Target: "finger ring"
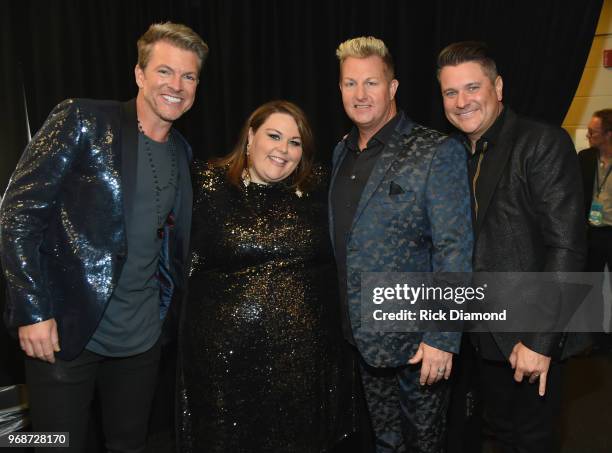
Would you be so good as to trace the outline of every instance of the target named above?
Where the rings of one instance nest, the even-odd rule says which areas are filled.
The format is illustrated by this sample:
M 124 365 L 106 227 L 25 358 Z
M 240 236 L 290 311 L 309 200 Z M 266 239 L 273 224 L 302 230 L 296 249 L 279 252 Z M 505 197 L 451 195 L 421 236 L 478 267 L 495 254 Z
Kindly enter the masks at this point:
M 444 374 L 445 370 L 445 368 L 441 367 L 439 369 L 438 367 L 437 373 L 440 374 Z

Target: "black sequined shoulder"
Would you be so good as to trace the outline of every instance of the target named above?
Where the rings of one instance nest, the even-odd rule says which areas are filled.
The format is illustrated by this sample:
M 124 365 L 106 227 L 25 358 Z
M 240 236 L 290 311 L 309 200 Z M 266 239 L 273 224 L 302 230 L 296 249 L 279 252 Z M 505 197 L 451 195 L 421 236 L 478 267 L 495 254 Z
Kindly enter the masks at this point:
M 196 204 L 208 191 L 215 190 L 226 182 L 227 167 L 223 167 L 215 165 L 210 162 L 201 160 L 196 160 L 192 165 L 192 182 L 194 189 L 194 200 Z

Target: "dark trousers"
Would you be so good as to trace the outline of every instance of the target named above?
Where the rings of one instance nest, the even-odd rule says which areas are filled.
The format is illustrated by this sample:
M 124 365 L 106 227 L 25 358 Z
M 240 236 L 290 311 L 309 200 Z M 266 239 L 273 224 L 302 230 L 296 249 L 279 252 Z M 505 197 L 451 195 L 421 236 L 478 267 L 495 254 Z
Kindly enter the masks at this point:
M 449 388 L 445 380 L 430 386 L 419 385 L 420 367 L 408 365 L 395 368 L 375 368 L 368 365 L 361 359 L 361 375 L 367 404 L 375 436 L 376 448 L 377 453 L 405 452 L 434 453 L 442 452 L 446 422 L 446 412 L 448 405 Z
M 588 234 L 588 244 L 587 267 L 587 272 L 594 272 L 603 273 L 607 264 L 608 270 L 612 272 L 612 227 L 589 227 Z M 603 296 L 592 315 L 596 319 L 604 319 L 604 305 L 605 301 L 610 299 L 610 294 L 603 295 L 605 284 L 603 278 L 597 282 L 600 286 L 596 287 L 595 291 Z M 608 332 L 612 331 L 612 326 L 609 324 L 603 326 L 604 330 Z
M 608 269 L 612 271 L 612 227 L 589 227 L 588 252 L 587 267 L 587 271 L 594 272 L 602 272 L 607 263 Z
M 481 451 L 481 443 L 482 420 L 480 395 L 477 383 L 478 364 L 481 359 L 473 345 L 468 334 L 463 334 L 460 353 L 453 358 L 453 366 L 450 380 L 451 394 L 448 415 L 446 453 L 473 453 Z
M 149 416 L 157 378 L 160 355 L 160 340 L 147 352 L 127 357 L 106 357 L 85 350 L 75 359 L 70 361 L 58 360 L 53 364 L 30 358 L 26 359 L 26 382 L 28 387 L 30 410 L 33 431 L 70 432 L 70 448 L 40 450 L 46 452 L 55 450 L 63 453 L 84 452 L 91 406 L 96 390 L 99 397 L 106 448 L 108 452 L 126 453 L 141 452 L 145 450 Z
M 483 439 L 486 445 L 491 446 L 493 451 L 507 453 L 554 453 L 560 451 L 559 440 L 559 415 L 561 410 L 562 374 L 562 364 L 552 362 L 547 378 L 546 393 L 544 397 L 539 396 L 537 383 L 530 384 L 525 377 L 520 384 L 513 380 L 514 371 L 508 362 L 486 360 L 480 359 L 477 385 L 481 394 L 483 429 Z

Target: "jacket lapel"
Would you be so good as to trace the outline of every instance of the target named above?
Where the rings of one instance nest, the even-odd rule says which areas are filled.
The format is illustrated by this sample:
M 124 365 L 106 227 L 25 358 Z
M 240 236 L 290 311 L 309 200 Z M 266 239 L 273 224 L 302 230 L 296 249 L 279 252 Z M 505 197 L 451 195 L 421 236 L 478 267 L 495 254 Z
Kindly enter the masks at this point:
M 124 218 L 127 218 L 126 213 L 132 211 L 137 172 L 138 128 L 137 123 L 136 104 L 134 99 L 123 104 L 121 111 L 121 139 L 120 143 L 121 161 L 121 177 L 123 200 L 123 206 Z
M 407 135 L 411 132 L 413 125 L 412 121 L 407 118 L 403 113 L 399 113 L 401 117 L 390 140 L 384 148 L 373 169 L 363 190 L 351 227 L 351 231 L 353 230 L 365 208 L 391 166 L 398 156 L 398 145 L 401 141 L 403 135 Z
M 513 138 L 511 133 L 516 119 L 515 114 L 510 110 L 508 110 L 502 128 L 495 144 L 494 155 L 491 159 L 487 161 L 487 171 L 481 174 L 477 183 L 479 198 L 479 206 L 475 229 L 475 236 L 478 237 L 480 231 L 489 205 L 498 185 L 500 179 L 508 162 L 513 146 Z

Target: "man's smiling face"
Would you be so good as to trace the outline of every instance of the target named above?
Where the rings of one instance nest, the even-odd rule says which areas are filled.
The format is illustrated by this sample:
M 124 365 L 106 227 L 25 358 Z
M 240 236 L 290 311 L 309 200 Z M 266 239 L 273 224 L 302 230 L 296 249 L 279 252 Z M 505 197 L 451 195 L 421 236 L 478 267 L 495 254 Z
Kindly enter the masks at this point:
M 396 113 L 394 98 L 398 85 L 397 79 L 391 80 L 383 61 L 378 55 L 364 58 L 349 57 L 341 63 L 341 70 L 340 87 L 344 109 L 347 115 L 359 129 L 374 132 L 378 130 L 388 122 Z
M 198 82 L 199 62 L 197 53 L 179 48 L 166 41 L 158 41 L 152 47 L 150 60 L 144 70 L 137 65 L 135 69 L 136 82 L 140 90 L 139 94 L 145 102 L 141 103 L 147 112 L 139 112 L 139 119 L 148 119 L 158 122 L 170 123 L 177 119 L 193 105 Z
M 503 83 L 499 74 L 493 82 L 485 73 L 481 65 L 476 62 L 467 62 L 454 66 L 445 66 L 441 69 L 439 77 L 445 113 L 448 120 L 457 128 L 464 132 L 474 144 L 493 124 L 502 110 L 502 95 Z

